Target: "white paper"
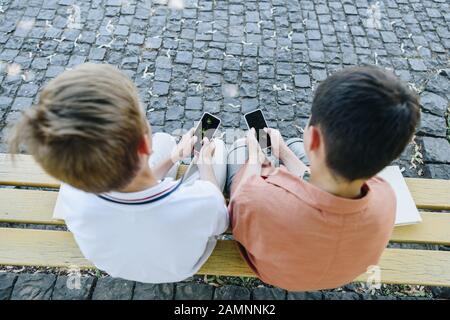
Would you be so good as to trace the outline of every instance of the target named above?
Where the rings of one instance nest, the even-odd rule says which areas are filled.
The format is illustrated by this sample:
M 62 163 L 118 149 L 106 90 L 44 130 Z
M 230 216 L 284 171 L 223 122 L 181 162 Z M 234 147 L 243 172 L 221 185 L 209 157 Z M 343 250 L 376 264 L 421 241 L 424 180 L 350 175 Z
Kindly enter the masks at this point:
M 410 192 L 408 188 L 404 178 L 398 166 L 388 166 L 379 173 L 378 175 L 389 183 L 393 189 L 395 193 L 397 200 L 396 217 L 395 224 L 396 226 L 414 224 L 418 223 L 422 221 L 421 217 Z

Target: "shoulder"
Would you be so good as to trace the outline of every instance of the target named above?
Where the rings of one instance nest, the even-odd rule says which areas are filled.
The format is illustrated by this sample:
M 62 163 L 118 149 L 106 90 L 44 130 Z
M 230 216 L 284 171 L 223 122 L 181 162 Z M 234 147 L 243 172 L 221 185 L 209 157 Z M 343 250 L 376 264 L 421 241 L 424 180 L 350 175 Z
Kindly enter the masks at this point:
M 374 177 L 367 181 L 367 182 L 372 194 L 372 205 L 375 207 L 381 207 L 384 209 L 383 212 L 389 213 L 393 216 L 395 216 L 396 212 L 397 201 L 394 189 L 391 186 L 387 181 L 380 177 Z
M 222 194 L 218 188 L 212 183 L 208 181 L 201 180 L 197 180 L 192 183 L 187 184 L 183 184 L 180 186 L 180 190 L 184 193 L 197 193 L 205 195 L 218 195 L 222 196 Z
M 375 176 L 366 182 L 369 187 L 375 194 L 380 195 L 384 195 L 388 197 L 389 198 L 394 198 L 395 200 L 395 193 L 393 189 L 389 183 L 385 180 L 379 176 Z
M 184 185 L 182 184 L 176 196 L 175 196 L 190 202 L 194 202 L 199 201 L 203 204 L 211 203 L 224 205 L 224 197 L 222 193 L 217 186 L 212 183 L 208 181 L 200 180 L 196 180 L 195 182 L 188 184 Z

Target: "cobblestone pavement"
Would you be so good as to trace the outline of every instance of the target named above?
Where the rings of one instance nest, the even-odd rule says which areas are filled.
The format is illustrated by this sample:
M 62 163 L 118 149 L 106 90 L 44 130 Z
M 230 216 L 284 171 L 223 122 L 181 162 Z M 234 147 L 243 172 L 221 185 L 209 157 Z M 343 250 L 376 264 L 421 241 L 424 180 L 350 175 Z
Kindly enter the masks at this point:
M 9 125 L 15 122 L 21 112 L 36 102 L 39 89 L 61 72 L 84 62 L 101 62 L 116 65 L 127 73 L 136 83 L 154 131 L 165 131 L 171 133 L 180 128 L 190 128 L 205 110 L 220 116 L 224 128 L 245 127 L 242 114 L 258 107 L 263 109 L 271 126 L 279 128 L 285 137 L 298 136 L 308 117 L 313 92 L 318 83 L 335 71 L 351 65 L 375 64 L 392 70 L 420 94 L 422 103 L 422 124 L 415 140 L 396 162 L 405 168 L 405 175 L 450 179 L 450 154 L 448 112 L 450 96 L 450 5 L 448 0 L 382 0 L 378 1 L 356 0 L 333 1 L 263 0 L 147 0 L 18 0 L 14 1 L 0 0 L 0 152 L 7 152 L 6 139 Z M 0 295 L 14 298 L 20 296 L 54 298 L 70 294 L 59 288 L 61 279 L 54 276 L 37 277 L 24 275 L 0 274 Z M 118 290 L 103 290 L 109 280 L 86 279 L 84 297 L 105 297 L 116 294 L 127 298 L 143 296 L 180 297 L 192 294 L 194 284 L 171 286 L 117 285 Z M 223 294 L 221 289 L 198 287 L 195 292 L 209 297 Z M 251 291 L 238 289 L 235 293 L 244 297 L 264 295 L 267 289 Z M 38 291 L 24 289 L 30 284 L 43 284 Z M 277 297 L 293 297 L 282 291 L 270 291 Z M 322 293 L 312 296 L 323 297 Z
M 256 0 L 96 0 L 84 1 L 62 0 L 0 0 L 0 152 L 5 152 L 7 127 L 16 120 L 22 111 L 36 101 L 39 89 L 50 79 L 65 70 L 87 61 L 110 63 L 122 68 L 136 83 L 154 130 L 172 132 L 177 129 L 191 127 L 205 110 L 221 116 L 224 128 L 245 127 L 242 114 L 261 106 L 271 126 L 279 128 L 285 137 L 297 136 L 308 118 L 313 89 L 332 72 L 351 65 L 374 64 L 391 69 L 420 93 L 423 105 L 423 120 L 416 140 L 398 161 L 405 167 L 407 175 L 420 175 L 435 178 L 450 178 L 450 145 L 446 138 L 448 134 L 446 115 L 450 96 L 450 3 L 445 0 L 334 1 Z
M 172 284 L 147 284 L 108 277 L 103 278 L 91 277 L 81 277 L 78 286 L 76 286 L 77 281 L 67 276 L 59 276 L 52 274 L 28 274 L 0 273 L 0 300 L 84 300 L 212 300 L 334 300 L 398 300 L 396 299 L 407 300 L 426 299 L 422 297 L 402 297 L 374 295 L 367 293 L 358 293 L 350 287 L 345 291 L 290 292 L 277 288 L 261 287 L 250 289 L 242 286 L 232 285 L 217 287 L 208 284 L 191 282 Z

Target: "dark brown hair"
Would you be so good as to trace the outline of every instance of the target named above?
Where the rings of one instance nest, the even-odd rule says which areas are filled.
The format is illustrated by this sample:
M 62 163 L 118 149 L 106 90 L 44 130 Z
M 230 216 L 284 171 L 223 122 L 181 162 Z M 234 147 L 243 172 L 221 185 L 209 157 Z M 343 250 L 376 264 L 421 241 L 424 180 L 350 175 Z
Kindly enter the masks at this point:
M 374 67 L 357 67 L 345 69 L 334 74 L 321 83 L 315 93 L 311 113 L 310 125 L 317 125 L 321 130 L 325 139 L 326 159 L 327 165 L 338 175 L 350 181 L 369 178 L 376 174 L 392 161 L 399 156 L 412 137 L 420 119 L 420 107 L 417 95 L 390 72 Z

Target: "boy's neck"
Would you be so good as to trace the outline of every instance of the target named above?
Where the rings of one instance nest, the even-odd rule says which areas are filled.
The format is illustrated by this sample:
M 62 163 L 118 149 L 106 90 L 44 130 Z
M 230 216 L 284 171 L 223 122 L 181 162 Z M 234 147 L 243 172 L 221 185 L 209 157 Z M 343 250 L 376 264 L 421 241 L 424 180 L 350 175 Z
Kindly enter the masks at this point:
M 158 181 L 154 176 L 149 167 L 146 167 L 146 168 L 140 171 L 137 176 L 133 179 L 131 183 L 124 188 L 118 191 L 120 192 L 127 193 L 143 191 L 144 190 L 152 187 L 158 184 Z
M 318 173 L 311 172 L 309 182 L 319 188 L 331 194 L 341 197 L 351 199 L 355 199 L 361 197 L 361 189 L 366 180 L 358 180 L 347 182 L 339 181 L 331 174 L 327 171 L 322 170 L 320 174 Z

